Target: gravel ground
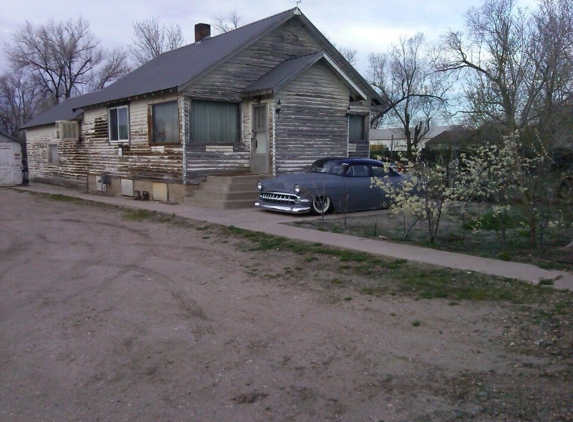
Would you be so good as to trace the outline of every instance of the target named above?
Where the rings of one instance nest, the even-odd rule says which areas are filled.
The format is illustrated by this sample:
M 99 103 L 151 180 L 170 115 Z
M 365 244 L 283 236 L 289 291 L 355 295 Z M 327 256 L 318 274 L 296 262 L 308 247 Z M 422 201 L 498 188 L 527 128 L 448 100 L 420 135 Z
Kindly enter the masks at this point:
M 133 221 L 118 209 L 48 199 L 44 196 L 0 189 L 0 421 L 372 421 L 573 421 L 573 341 L 571 308 L 548 314 L 544 305 L 419 299 L 412 295 L 368 295 L 358 289 L 365 276 L 342 274 L 336 256 L 311 259 L 283 250 L 250 251 L 247 240 L 235 237 L 217 226 L 165 223 L 153 220 Z

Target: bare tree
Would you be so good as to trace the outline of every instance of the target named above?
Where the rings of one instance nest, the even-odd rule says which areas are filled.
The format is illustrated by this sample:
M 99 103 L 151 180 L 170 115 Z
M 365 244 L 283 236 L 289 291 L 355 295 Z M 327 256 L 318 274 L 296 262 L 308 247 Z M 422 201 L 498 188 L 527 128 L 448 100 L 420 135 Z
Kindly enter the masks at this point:
M 225 33 L 233 30 L 238 28 L 240 24 L 241 19 L 236 10 L 233 10 L 225 14 L 223 13 L 219 13 L 212 16 L 213 21 L 215 30 L 219 33 Z
M 20 138 L 19 128 L 34 116 L 36 109 L 41 98 L 40 93 L 35 84 L 25 77 L 22 71 L 18 71 L 3 74 L 0 78 L 0 129 L 5 132 L 15 137 Z
M 428 132 L 432 119 L 445 110 L 447 105 L 446 93 L 451 88 L 451 84 L 446 76 L 435 71 L 428 57 L 424 37 L 421 32 L 410 38 L 401 38 L 399 44 L 391 46 L 386 54 L 371 54 L 369 58 L 370 70 L 370 83 L 378 92 L 384 101 L 384 106 L 375 111 L 372 118 L 374 125 L 376 120 L 384 118 L 391 124 L 398 125 L 403 128 L 406 142 L 408 160 L 413 160 L 415 151 L 424 135 Z
M 6 53 L 13 68 L 28 72 L 43 92 L 51 98 L 53 104 L 57 104 L 64 99 L 86 92 L 89 88 L 92 76 L 98 73 L 100 80 L 111 81 L 105 75 L 107 60 L 107 52 L 99 46 L 98 42 L 89 29 L 89 23 L 80 17 L 76 20 L 69 20 L 65 22 L 50 21 L 45 25 L 35 26 L 28 21 L 13 35 L 13 45 L 6 45 Z
M 535 70 L 530 77 L 528 94 L 532 99 L 527 104 L 530 108 L 522 113 L 529 116 L 531 121 L 537 122 L 535 126 L 538 134 L 545 141 L 546 147 L 553 148 L 572 142 L 571 132 L 573 124 L 571 116 L 571 108 L 573 101 L 573 0 L 545 0 L 540 3 L 539 9 L 533 14 L 529 30 L 531 34 L 528 56 Z
M 180 47 L 184 45 L 184 38 L 181 29 L 179 25 L 173 25 L 167 26 L 161 23 L 159 17 L 155 16 L 150 19 L 134 22 L 133 27 L 134 34 L 133 43 L 129 47 L 132 58 L 137 65 L 141 65 L 163 53 Z
M 99 90 L 110 84 L 130 72 L 130 68 L 128 64 L 127 55 L 126 51 L 121 48 L 116 48 L 107 53 L 105 61 L 100 68 L 93 72 L 90 79 L 89 90 L 91 92 Z
M 467 112 L 475 126 L 487 124 L 497 128 L 501 135 L 511 135 L 523 124 L 527 122 L 527 112 L 533 99 L 528 93 L 527 78 L 534 69 L 528 55 L 529 39 L 527 31 L 527 17 L 525 11 L 516 6 L 516 0 L 488 0 L 479 8 L 471 8 L 466 15 L 467 37 L 461 32 L 451 31 L 446 35 L 444 44 L 440 50 L 442 55 L 438 60 L 438 68 L 443 71 L 456 72 L 466 71 L 465 86 L 466 99 L 468 106 Z
M 357 62 L 358 58 L 357 50 L 349 47 L 336 47 L 343 57 L 353 66 L 355 66 Z
M 544 157 L 535 166 L 527 171 L 519 182 L 521 202 L 528 217 L 531 243 L 535 246 L 537 229 L 541 232 L 549 220 L 552 207 L 561 179 L 552 169 L 552 157 L 555 147 L 572 142 L 570 134 L 573 128 L 570 112 L 573 105 L 573 27 L 572 0 L 542 0 L 538 9 L 532 13 L 518 7 L 515 0 L 486 0 L 482 7 L 469 9 L 466 21 L 467 37 L 460 32 L 451 31 L 446 35 L 439 66 L 441 70 L 466 74 L 465 89 L 467 112 L 475 124 L 482 127 L 487 125 L 495 130 L 497 142 L 503 142 L 509 138 L 515 145 L 512 171 L 517 173 L 535 157 Z

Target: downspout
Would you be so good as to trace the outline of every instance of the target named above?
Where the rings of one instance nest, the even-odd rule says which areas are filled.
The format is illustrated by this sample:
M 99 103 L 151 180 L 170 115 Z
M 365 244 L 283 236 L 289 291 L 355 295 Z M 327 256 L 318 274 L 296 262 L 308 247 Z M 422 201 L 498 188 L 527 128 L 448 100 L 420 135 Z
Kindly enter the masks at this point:
M 190 103 L 184 96 L 180 96 L 179 100 L 180 120 L 181 130 L 180 136 L 182 144 L 182 152 L 183 156 L 182 163 L 183 178 L 182 176 L 183 185 L 186 186 L 187 184 L 187 158 L 186 151 L 187 141 L 189 137 L 189 123 L 190 119 L 185 119 L 185 116 L 189 116 L 190 112 Z
M 271 152 L 272 162 L 272 175 L 276 177 L 276 117 L 277 113 L 275 113 L 275 107 L 271 107 L 270 111 L 272 115 L 272 148 Z

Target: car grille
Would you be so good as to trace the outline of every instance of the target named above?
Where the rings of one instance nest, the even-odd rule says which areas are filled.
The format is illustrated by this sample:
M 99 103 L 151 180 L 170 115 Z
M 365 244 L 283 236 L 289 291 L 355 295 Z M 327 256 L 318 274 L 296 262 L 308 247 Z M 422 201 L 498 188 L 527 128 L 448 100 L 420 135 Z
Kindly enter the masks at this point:
M 261 199 L 267 202 L 277 203 L 284 204 L 293 204 L 297 201 L 298 197 L 295 195 L 290 194 L 274 193 L 261 193 L 260 196 Z

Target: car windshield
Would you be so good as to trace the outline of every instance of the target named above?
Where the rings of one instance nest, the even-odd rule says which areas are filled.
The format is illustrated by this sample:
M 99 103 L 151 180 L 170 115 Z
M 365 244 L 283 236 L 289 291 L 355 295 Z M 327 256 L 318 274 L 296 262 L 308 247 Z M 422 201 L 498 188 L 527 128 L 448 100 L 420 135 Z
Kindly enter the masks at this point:
M 343 162 L 335 161 L 322 160 L 318 160 L 312 164 L 308 171 L 311 173 L 326 173 L 336 175 L 342 175 L 343 171 L 344 171 Z

